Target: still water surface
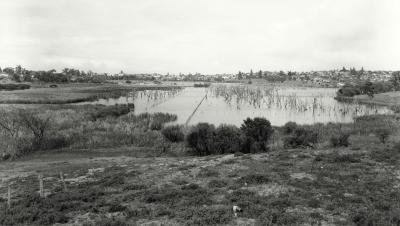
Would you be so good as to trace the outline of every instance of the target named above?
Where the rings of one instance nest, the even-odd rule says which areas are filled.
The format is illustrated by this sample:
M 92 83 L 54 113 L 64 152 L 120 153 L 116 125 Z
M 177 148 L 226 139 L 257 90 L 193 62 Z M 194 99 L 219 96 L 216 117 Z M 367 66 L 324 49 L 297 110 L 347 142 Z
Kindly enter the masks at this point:
M 282 125 L 289 121 L 294 121 L 301 124 L 310 124 L 318 122 L 324 123 L 329 122 L 351 122 L 354 116 L 388 113 L 391 111 L 388 108 L 380 106 L 366 105 L 355 103 L 344 103 L 336 101 L 334 98 L 337 89 L 331 88 L 311 88 L 289 87 L 272 87 L 231 84 L 214 84 L 209 87 L 203 88 L 186 87 L 181 89 L 133 91 L 128 96 L 115 99 L 103 99 L 90 103 L 107 105 L 135 103 L 135 113 L 151 112 L 165 112 L 175 114 L 179 117 L 177 123 L 182 124 L 188 122 L 188 124 L 195 124 L 199 122 L 208 122 L 217 125 L 224 123 L 240 126 L 244 119 L 248 117 L 264 117 L 271 121 L 272 124 L 278 126 Z

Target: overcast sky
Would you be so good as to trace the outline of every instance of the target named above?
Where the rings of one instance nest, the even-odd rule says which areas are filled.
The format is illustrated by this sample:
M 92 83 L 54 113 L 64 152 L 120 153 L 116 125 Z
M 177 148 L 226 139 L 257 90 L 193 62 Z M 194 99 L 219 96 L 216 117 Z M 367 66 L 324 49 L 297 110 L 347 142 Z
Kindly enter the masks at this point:
M 352 66 L 373 69 L 400 70 L 400 0 L 394 0 L 146 0 L 0 0 L 0 66 L 14 66 L 18 64 L 30 69 L 45 69 L 71 67 L 99 72 L 117 72 L 121 70 L 132 73 L 149 72 L 168 73 L 190 72 L 217 73 L 256 70 L 321 70 Z

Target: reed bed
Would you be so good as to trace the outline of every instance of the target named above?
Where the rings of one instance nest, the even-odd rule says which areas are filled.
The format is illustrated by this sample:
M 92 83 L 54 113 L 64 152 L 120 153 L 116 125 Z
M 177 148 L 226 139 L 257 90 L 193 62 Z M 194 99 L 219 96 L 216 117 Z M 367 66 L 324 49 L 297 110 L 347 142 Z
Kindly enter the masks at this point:
M 263 87 L 241 86 L 233 86 L 219 85 L 210 87 L 210 94 L 214 97 L 221 98 L 229 105 L 238 109 L 239 110 L 244 107 L 250 107 L 266 109 L 277 109 L 291 111 L 296 113 L 311 112 L 314 114 L 324 114 L 328 116 L 344 116 L 348 115 L 357 116 L 375 114 L 388 113 L 392 110 L 376 105 L 364 105 L 355 101 L 351 102 L 340 103 L 332 99 L 332 97 L 321 94 L 296 95 L 296 92 L 287 92 L 277 87 Z

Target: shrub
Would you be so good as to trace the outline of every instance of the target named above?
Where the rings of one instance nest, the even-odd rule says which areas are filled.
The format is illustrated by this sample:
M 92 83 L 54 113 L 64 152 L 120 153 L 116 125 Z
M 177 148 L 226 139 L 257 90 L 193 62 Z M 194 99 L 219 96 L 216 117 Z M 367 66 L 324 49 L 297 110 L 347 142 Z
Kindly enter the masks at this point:
M 297 127 L 297 123 L 293 122 L 288 122 L 283 126 L 282 130 L 283 128 L 283 134 L 288 135 L 294 132 L 298 126 Z
M 244 176 L 239 179 L 239 182 L 243 184 L 243 183 L 254 184 L 262 184 L 270 182 L 270 178 L 266 175 L 262 174 L 251 174 Z
M 0 90 L 4 90 L 8 91 L 15 90 L 19 90 L 30 89 L 30 85 L 26 84 L 0 84 Z
M 346 85 L 344 86 L 338 90 L 337 95 L 339 96 L 352 97 L 356 95 L 360 95 L 361 93 L 361 92 L 360 88 L 355 86 L 350 85 Z
M 394 105 L 396 106 L 392 106 L 390 109 L 395 113 L 400 113 L 400 105 Z
M 309 147 L 313 148 L 318 141 L 318 133 L 315 132 L 309 129 L 301 128 L 297 128 L 294 132 L 294 133 L 284 138 L 284 147 L 287 148 L 299 148 L 297 147 L 304 148 Z
M 150 125 L 150 129 L 153 130 L 161 130 L 163 126 L 163 124 L 161 122 L 157 121 L 153 121 Z
M 267 145 L 270 138 L 273 132 L 273 128 L 268 120 L 264 118 L 259 118 L 257 117 L 253 119 L 248 118 L 244 121 L 240 128 L 243 133 L 244 137 L 244 144 L 242 150 L 245 153 L 263 151 L 267 151 L 268 149 Z
M 349 140 L 350 134 L 348 133 L 340 133 L 339 135 L 335 135 L 331 136 L 330 141 L 331 145 L 334 147 L 348 147 L 349 145 Z
M 118 117 L 129 113 L 131 109 L 130 108 L 128 105 L 116 105 L 112 106 L 108 106 L 102 107 L 95 112 L 91 114 L 92 120 L 96 120 L 100 118 L 113 117 Z
M 240 151 L 241 145 L 241 132 L 236 126 L 230 125 L 221 125 L 216 129 L 214 139 L 214 145 L 216 153 L 222 154 L 227 153 L 234 153 L 238 151 Z
M 42 116 L 36 113 L 36 112 L 25 110 L 21 110 L 17 112 L 18 117 L 17 119 L 19 124 L 23 127 L 33 135 L 31 150 L 37 150 L 41 148 L 42 148 L 43 142 L 47 134 L 51 124 L 49 116 Z
M 385 143 L 387 139 L 391 133 L 390 129 L 386 128 L 378 128 L 380 129 L 376 129 L 375 133 L 379 140 L 383 143 Z
M 214 125 L 206 123 L 200 123 L 195 126 L 192 129 L 186 138 L 189 147 L 193 148 L 196 154 L 201 155 L 207 155 L 214 154 L 214 135 L 215 129 Z
M 168 126 L 163 129 L 162 132 L 163 136 L 169 140 L 169 141 L 174 142 L 180 142 L 184 140 L 184 134 L 182 131 L 180 126 L 178 125 L 171 125 L 173 126 Z
M 42 147 L 43 150 L 49 150 L 58 149 L 66 147 L 70 144 L 70 142 L 65 136 L 59 135 L 55 135 L 44 139 Z

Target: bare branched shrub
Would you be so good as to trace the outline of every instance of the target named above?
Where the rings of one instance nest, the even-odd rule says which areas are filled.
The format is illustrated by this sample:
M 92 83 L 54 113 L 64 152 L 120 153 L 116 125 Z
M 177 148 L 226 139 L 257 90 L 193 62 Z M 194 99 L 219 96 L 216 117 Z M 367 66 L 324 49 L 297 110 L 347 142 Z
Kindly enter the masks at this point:
M 29 131 L 33 134 L 32 148 L 34 150 L 38 149 L 42 147 L 46 132 L 50 127 L 50 116 L 42 116 L 37 114 L 37 113 L 30 111 L 19 110 L 18 113 L 18 120 L 22 127 L 23 127 Z
M 44 115 L 40 115 L 36 112 L 30 110 L 26 110 L 18 109 L 19 110 L 1 111 L 0 114 L 0 132 L 6 142 L 4 142 L 6 147 L 6 153 L 12 155 L 16 155 L 23 154 L 27 152 L 37 150 L 41 148 L 45 139 L 47 133 L 50 127 L 50 116 Z

